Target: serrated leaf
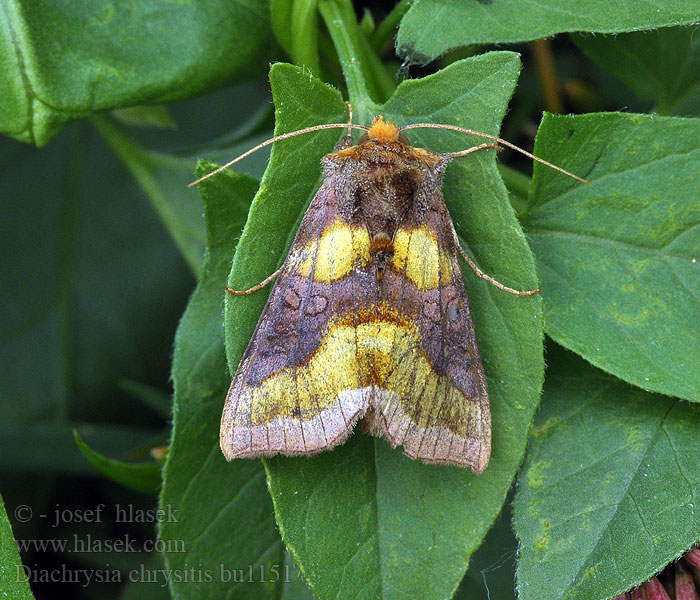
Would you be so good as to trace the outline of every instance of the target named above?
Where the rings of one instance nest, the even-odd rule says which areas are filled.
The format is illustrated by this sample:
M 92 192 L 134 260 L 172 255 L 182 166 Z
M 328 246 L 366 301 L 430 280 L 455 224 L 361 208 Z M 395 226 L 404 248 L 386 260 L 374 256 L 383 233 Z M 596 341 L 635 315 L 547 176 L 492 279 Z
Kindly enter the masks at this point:
M 173 364 L 173 378 L 175 391 L 173 435 L 164 471 L 163 488 L 160 501 L 161 508 L 177 510 L 177 520 L 160 524 L 160 536 L 166 544 L 172 540 L 174 550 L 165 553 L 166 565 L 173 571 L 181 573 L 195 566 L 206 579 L 198 590 L 197 599 L 244 598 L 273 598 L 282 582 L 266 584 L 259 581 L 259 573 L 269 574 L 270 568 L 283 562 L 284 552 L 274 522 L 272 506 L 267 493 L 264 472 L 259 461 L 238 461 L 230 465 L 226 463 L 218 445 L 218 428 L 223 401 L 229 384 L 223 345 L 222 316 L 224 289 L 232 255 L 250 202 L 259 184 L 251 178 L 227 171 L 200 184 L 207 226 L 207 253 L 198 286 L 191 299 L 177 332 Z M 192 582 L 184 578 L 172 578 L 170 584 L 174 599 L 192 598 Z M 212 170 L 210 162 L 199 165 L 198 176 Z M 178 551 L 177 541 L 184 545 L 186 552 Z M 255 575 L 249 577 L 249 567 Z
M 95 451 L 84 442 L 78 431 L 74 430 L 74 438 L 78 447 L 88 462 L 98 471 L 110 479 L 124 486 L 137 491 L 156 495 L 160 488 L 161 478 L 161 465 L 156 463 L 129 463 L 109 458 Z
M 700 39 L 697 34 L 697 26 L 665 28 L 653 31 L 638 32 L 614 36 L 592 36 L 576 35 L 571 38 L 590 58 L 618 77 L 642 99 L 650 99 L 656 102 L 655 112 L 683 116 L 700 115 Z
M 23 566 L 7 515 L 2 497 L 0 497 L 0 588 L 2 595 L 13 600 L 35 600 L 29 587 Z
M 537 298 L 514 298 L 467 274 L 465 280 L 491 394 L 494 425 L 494 449 L 489 468 L 479 477 L 464 469 L 431 466 L 410 460 L 383 442 L 356 432 L 343 446 L 310 458 L 276 458 L 265 462 L 277 517 L 284 539 L 318 598 L 449 598 L 465 572 L 468 557 L 479 544 L 499 511 L 523 452 L 528 425 L 537 404 L 542 374 L 540 307 Z M 275 149 L 236 253 L 229 284 L 239 290 L 255 284 L 280 266 L 305 207 L 319 185 L 319 158 L 343 132 L 325 133 L 289 140 Z M 535 283 L 531 259 L 497 173 L 492 155 L 480 154 L 456 162 L 449 168 L 443 189 L 457 229 L 478 264 L 510 285 L 529 287 Z M 448 122 L 496 133 L 517 77 L 519 62 L 513 53 L 495 53 L 456 63 L 432 77 L 402 84 L 388 103 L 376 109 L 401 124 L 423 121 Z M 290 65 L 274 65 L 270 75 L 277 110 L 278 133 L 321 122 L 342 122 L 345 110 L 338 94 Z M 249 339 L 266 298 L 253 296 L 227 298 L 226 335 L 229 364 L 233 371 Z M 473 141 L 454 134 L 432 130 L 407 132 L 417 145 L 440 151 L 464 149 Z
M 548 354 L 547 379 L 541 408 L 536 418 L 533 435 L 519 480 L 514 506 L 514 524 L 521 543 L 517 579 L 520 600 L 551 600 L 563 598 L 574 600 L 610 598 L 642 583 L 689 548 L 700 536 L 700 521 L 697 508 L 700 502 L 700 440 L 697 427 L 700 417 L 700 406 L 671 398 L 646 393 L 587 365 L 577 357 L 558 348 Z
M 259 59 L 271 55 L 269 12 L 267 0 L 220 0 L 204 3 L 173 3 L 166 0 L 120 2 L 118 10 L 109 1 L 63 2 L 49 9 L 41 3 L 25 2 L 8 3 L 0 14 L 0 85 L 4 91 L 0 111 L 0 131 L 22 141 L 42 146 L 55 136 L 67 122 L 100 111 L 139 104 L 160 104 L 190 97 L 234 79 L 240 80 L 260 71 L 267 61 Z
M 397 53 L 410 62 L 427 62 L 453 49 L 470 45 L 529 41 L 567 31 L 584 31 L 604 33 L 615 33 L 695 23 L 700 13 L 699 1 L 665 0 L 654 2 L 613 3 L 602 0 L 541 0 L 537 2 L 523 2 L 519 0 L 421 0 L 413 4 L 401 22 L 397 40 Z
M 641 388 L 700 402 L 700 245 L 700 124 L 697 120 L 629 114 L 592 114 L 573 117 L 545 116 L 538 134 L 534 153 L 593 181 L 584 186 L 536 163 L 531 193 L 532 213 L 523 221 L 536 256 L 545 306 L 545 330 L 553 339 L 605 370 Z

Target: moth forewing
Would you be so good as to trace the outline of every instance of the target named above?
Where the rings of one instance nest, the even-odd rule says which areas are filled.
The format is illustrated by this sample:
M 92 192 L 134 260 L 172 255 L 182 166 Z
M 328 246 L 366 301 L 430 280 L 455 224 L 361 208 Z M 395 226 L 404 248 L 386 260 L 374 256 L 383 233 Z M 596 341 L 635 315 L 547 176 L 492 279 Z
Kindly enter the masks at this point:
M 341 269 L 350 269 L 333 255 L 333 244 L 349 242 L 343 236 L 344 231 L 335 224 L 336 205 L 333 178 L 327 176 L 307 210 L 253 335 L 236 372 L 227 397 L 221 424 L 221 446 L 227 458 L 269 456 L 279 453 L 289 455 L 312 454 L 342 442 L 351 433 L 353 423 L 366 411 L 366 402 L 351 395 L 343 402 L 329 395 L 331 390 L 322 386 L 333 383 L 322 372 L 329 352 L 337 351 L 338 339 L 330 340 L 336 345 L 327 350 L 321 347 L 328 316 L 332 314 L 341 298 L 330 289 L 328 281 L 338 277 Z

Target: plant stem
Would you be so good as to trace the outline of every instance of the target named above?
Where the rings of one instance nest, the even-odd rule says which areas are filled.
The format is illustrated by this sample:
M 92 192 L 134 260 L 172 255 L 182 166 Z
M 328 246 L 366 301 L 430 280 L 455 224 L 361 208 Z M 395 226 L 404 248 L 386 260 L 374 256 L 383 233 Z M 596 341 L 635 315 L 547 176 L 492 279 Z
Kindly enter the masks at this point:
M 561 89 L 558 81 L 550 44 L 549 40 L 543 39 L 533 41 L 531 45 L 536 66 L 539 81 L 546 108 L 549 112 L 560 114 L 564 112 L 563 101 L 561 95 Z
M 319 9 L 332 38 L 339 57 L 348 90 L 349 97 L 359 121 L 368 124 L 377 112 L 377 104 L 387 99 L 395 89 L 395 82 L 377 56 L 358 24 L 352 4 L 347 0 L 320 0 Z

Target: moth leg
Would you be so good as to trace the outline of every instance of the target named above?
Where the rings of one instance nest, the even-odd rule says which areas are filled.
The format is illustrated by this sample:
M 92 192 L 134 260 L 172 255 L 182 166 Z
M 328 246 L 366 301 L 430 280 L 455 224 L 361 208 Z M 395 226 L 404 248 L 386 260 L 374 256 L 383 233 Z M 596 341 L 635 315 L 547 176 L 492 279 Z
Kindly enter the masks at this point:
M 539 288 L 531 290 L 516 290 L 504 285 L 495 279 L 486 274 L 478 267 L 464 250 L 459 243 L 456 233 L 453 229 L 454 242 L 462 257 L 472 269 L 477 276 L 489 282 L 499 289 L 518 296 L 529 296 L 542 292 Z M 451 157 L 465 156 L 477 151 L 490 148 L 499 151 L 502 149 L 498 144 L 488 143 L 484 143 L 460 152 L 450 153 Z
M 502 150 L 502 147 L 497 144 L 491 143 L 482 143 L 482 144 L 472 147 L 462 151 L 450 153 L 449 154 L 450 157 L 461 157 L 481 150 L 488 149 L 493 149 L 499 152 Z
M 348 101 L 346 101 L 345 104 L 348 110 L 348 125 L 352 124 L 353 118 L 353 109 L 351 103 Z M 352 128 L 348 126 L 347 132 L 347 136 L 350 137 L 352 134 Z
M 541 292 L 540 287 L 532 290 L 516 290 L 504 285 L 495 279 L 483 272 L 473 261 L 460 245 L 456 232 L 453 225 L 452 232 L 454 243 L 460 254 L 465 261 L 472 269 L 477 276 L 487 281 L 497 287 L 497 288 L 512 294 L 520 296 L 530 296 Z
M 282 266 L 280 268 L 258 284 L 246 290 L 240 291 L 226 286 L 225 290 L 233 295 L 248 295 L 263 288 L 276 278 L 282 270 Z
M 348 110 L 348 122 L 347 134 L 335 145 L 334 150 L 335 152 L 342 150 L 352 147 L 354 143 L 352 136 L 352 130 L 353 110 L 352 106 L 350 102 L 346 101 L 345 104 Z
M 477 266 L 463 249 L 460 244 L 456 242 L 457 247 L 462 257 L 472 269 L 476 275 L 492 284 L 499 289 L 518 296 L 528 296 L 541 293 L 541 289 L 539 288 L 528 290 L 516 290 L 504 285 L 495 279 L 486 274 Z

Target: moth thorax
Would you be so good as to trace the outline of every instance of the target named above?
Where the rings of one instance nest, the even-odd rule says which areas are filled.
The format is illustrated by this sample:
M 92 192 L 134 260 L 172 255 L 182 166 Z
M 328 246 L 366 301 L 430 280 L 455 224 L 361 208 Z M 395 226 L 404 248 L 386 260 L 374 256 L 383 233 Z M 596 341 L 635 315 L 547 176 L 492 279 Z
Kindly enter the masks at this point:
M 370 252 L 373 262 L 380 273 L 382 273 L 393 256 L 394 252 L 394 248 L 393 243 L 388 234 L 382 231 L 373 236 L 370 245 Z

